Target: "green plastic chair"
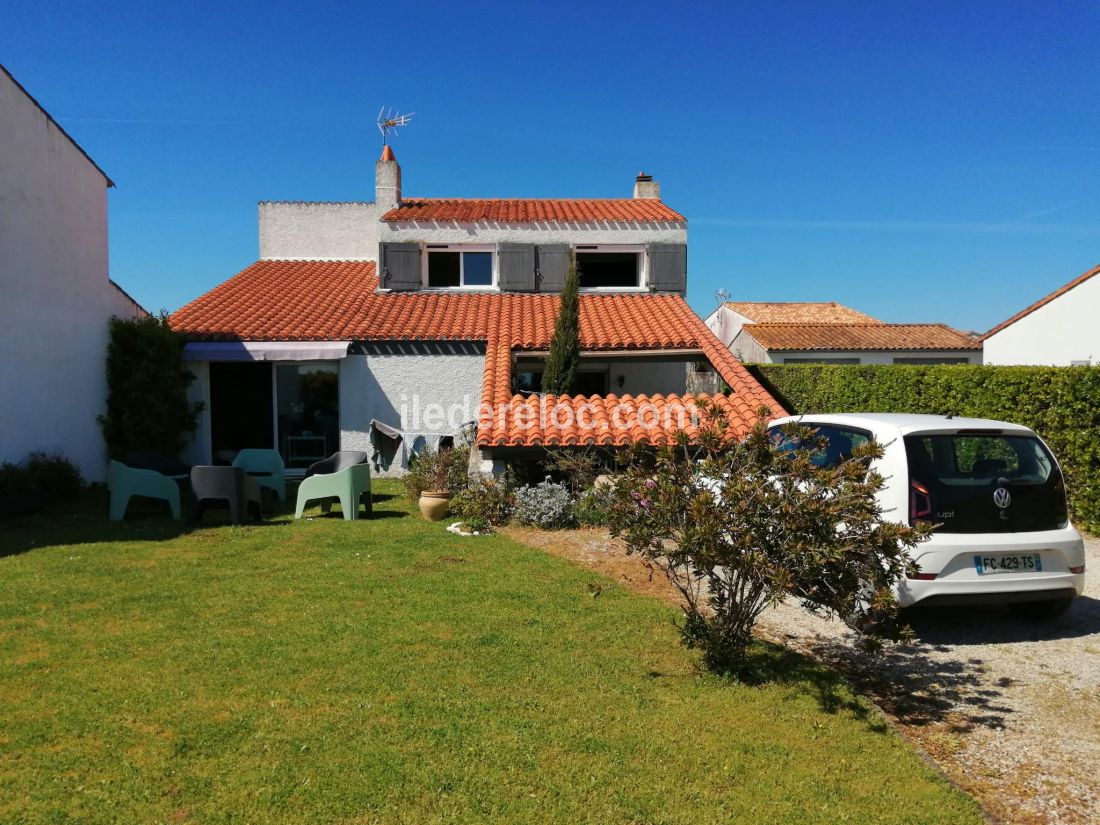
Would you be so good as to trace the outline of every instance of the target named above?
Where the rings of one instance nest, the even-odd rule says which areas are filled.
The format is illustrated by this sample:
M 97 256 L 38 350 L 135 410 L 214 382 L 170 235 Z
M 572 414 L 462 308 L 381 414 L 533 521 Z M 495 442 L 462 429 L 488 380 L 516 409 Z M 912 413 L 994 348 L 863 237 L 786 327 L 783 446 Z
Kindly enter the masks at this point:
M 272 490 L 280 501 L 286 501 L 285 465 L 281 456 L 275 449 L 241 449 L 233 461 L 233 466 L 241 468 L 258 482 L 261 486 Z
M 335 473 L 311 475 L 303 480 L 298 489 L 295 517 L 300 519 L 307 502 L 322 500 L 322 512 L 328 512 L 331 506 L 331 498 L 339 498 L 344 520 L 357 520 L 359 516 L 359 505 L 361 500 L 365 504 L 368 518 L 372 513 L 371 478 L 369 463 L 351 465 Z
M 151 470 L 133 468 L 112 459 L 108 473 L 108 486 L 110 495 L 109 518 L 113 521 L 119 521 L 124 518 L 130 500 L 134 495 L 167 501 L 174 519 L 181 519 L 180 488 L 173 479 Z

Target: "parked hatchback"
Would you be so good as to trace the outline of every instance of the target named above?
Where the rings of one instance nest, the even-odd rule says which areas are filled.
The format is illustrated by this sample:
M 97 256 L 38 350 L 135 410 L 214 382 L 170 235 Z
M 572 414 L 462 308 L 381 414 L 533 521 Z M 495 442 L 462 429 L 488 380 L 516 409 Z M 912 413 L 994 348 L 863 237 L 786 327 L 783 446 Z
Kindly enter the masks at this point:
M 910 551 L 918 571 L 899 582 L 895 592 L 900 606 L 1000 603 L 1034 619 L 1061 615 L 1084 588 L 1085 561 L 1083 540 L 1069 520 L 1063 475 L 1050 449 L 1032 430 L 1019 425 L 991 420 L 904 414 L 828 414 L 779 419 L 772 426 L 795 422 L 814 428 L 829 446 L 814 457 L 822 465 L 847 459 L 854 447 L 871 439 L 883 445 L 884 454 L 874 467 L 887 480 L 878 498 L 886 517 L 904 523 L 930 522 L 937 525 L 930 539 Z

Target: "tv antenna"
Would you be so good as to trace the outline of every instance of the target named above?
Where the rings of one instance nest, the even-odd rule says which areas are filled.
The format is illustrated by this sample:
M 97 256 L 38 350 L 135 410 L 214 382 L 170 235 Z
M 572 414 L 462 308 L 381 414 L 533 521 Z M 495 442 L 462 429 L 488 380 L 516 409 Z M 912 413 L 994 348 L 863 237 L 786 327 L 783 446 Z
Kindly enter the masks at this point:
M 387 110 L 384 105 L 380 110 L 377 120 L 377 125 L 383 137 L 383 146 L 387 145 L 389 136 L 397 134 L 398 127 L 407 126 L 415 113 L 403 114 L 398 113 L 391 109 Z
M 728 301 L 730 297 L 728 291 L 723 288 L 719 288 L 715 293 L 716 300 L 720 305 Z

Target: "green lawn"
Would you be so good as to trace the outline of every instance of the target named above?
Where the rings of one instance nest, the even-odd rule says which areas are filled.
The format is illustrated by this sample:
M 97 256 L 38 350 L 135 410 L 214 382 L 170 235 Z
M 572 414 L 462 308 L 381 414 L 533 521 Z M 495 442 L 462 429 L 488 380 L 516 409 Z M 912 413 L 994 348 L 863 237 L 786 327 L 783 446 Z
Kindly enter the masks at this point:
M 262 527 L 209 527 L 189 533 L 149 515 L 113 526 L 91 509 L 0 525 L 0 822 L 385 822 L 692 823 L 980 822 L 977 806 L 943 782 L 830 672 L 773 649 L 759 649 L 759 667 L 771 677 L 759 685 L 735 684 L 697 672 L 694 655 L 679 646 L 673 610 L 617 587 L 592 597 L 596 575 L 502 537 L 460 538 L 412 513 L 392 483 L 376 482 L 376 491 L 389 494 L 370 521 L 278 519 Z

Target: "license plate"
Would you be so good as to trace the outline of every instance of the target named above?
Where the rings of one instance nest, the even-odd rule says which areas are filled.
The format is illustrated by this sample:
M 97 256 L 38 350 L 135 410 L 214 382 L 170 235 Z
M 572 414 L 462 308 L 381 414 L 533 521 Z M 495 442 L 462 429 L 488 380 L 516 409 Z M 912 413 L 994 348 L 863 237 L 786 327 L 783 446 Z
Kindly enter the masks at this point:
M 976 571 L 980 575 L 1003 573 L 1042 572 L 1041 556 L 1037 554 L 1023 554 L 1021 555 L 1009 555 L 975 556 L 974 561 Z

